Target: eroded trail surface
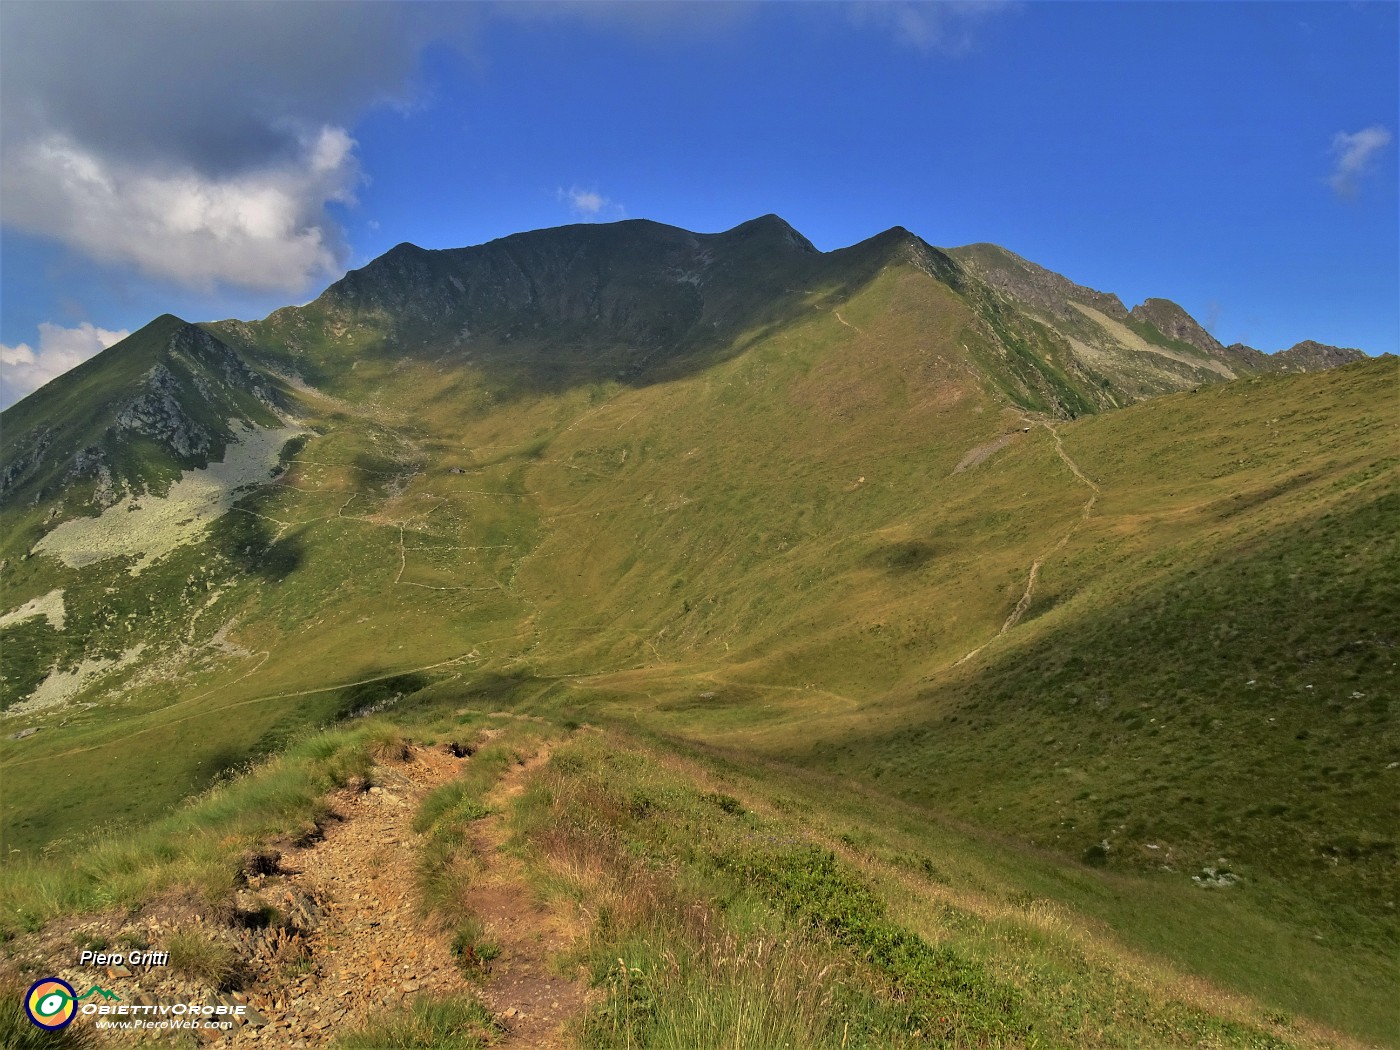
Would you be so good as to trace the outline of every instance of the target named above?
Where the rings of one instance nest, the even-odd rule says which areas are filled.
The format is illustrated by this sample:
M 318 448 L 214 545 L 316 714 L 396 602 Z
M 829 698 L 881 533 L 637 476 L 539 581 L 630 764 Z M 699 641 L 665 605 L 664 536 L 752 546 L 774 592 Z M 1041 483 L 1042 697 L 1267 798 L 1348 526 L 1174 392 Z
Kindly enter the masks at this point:
M 525 882 L 520 860 L 503 849 L 508 836 L 503 817 L 510 801 L 523 791 L 526 775 L 549 758 L 543 751 L 522 765 L 513 766 L 487 799 L 494 813 L 475 825 L 474 843 L 482 868 L 467 893 L 467 906 L 483 921 L 487 936 L 502 949 L 480 991 L 492 1012 L 506 1024 L 516 1046 L 561 1048 L 573 1045 L 563 1032 L 568 1021 L 582 1013 L 587 1004 L 587 988 L 581 981 L 567 979 L 554 969 L 552 961 L 582 932 L 559 913 L 533 897 L 521 895 Z
M 246 987 L 246 999 L 266 1024 L 242 1026 L 233 1036 L 232 1046 L 322 1047 L 379 1012 L 407 1006 L 419 996 L 481 995 L 504 1028 L 499 1046 L 563 1046 L 562 1026 L 585 1005 L 584 987 L 547 971 L 551 957 L 568 943 L 565 931 L 533 897 L 517 865 L 484 856 L 482 876 L 474 881 L 470 903 L 503 951 L 490 972 L 469 982 L 456 966 L 442 922 L 422 915 L 414 882 L 421 840 L 411 825 L 419 801 L 434 788 L 452 779 L 465 760 L 440 751 L 414 748 L 407 760 L 378 767 L 375 787 L 363 792 L 341 792 L 333 801 L 340 819 L 327 825 L 323 838 L 283 854 L 278 872 L 250 880 L 250 892 L 300 923 L 305 933 L 291 940 L 280 930 L 250 932 L 257 978 Z M 480 848 L 493 854 L 505 837 L 500 814 L 477 823 Z M 507 776 L 507 789 L 521 783 L 526 767 L 516 766 Z
M 378 785 L 364 792 L 341 792 L 333 801 L 340 819 L 327 825 L 323 839 L 285 853 L 279 862 L 283 873 L 252 881 L 250 888 L 281 913 L 300 921 L 303 937 L 289 940 L 276 931 L 255 942 L 258 979 L 247 990 L 248 1001 L 268 1022 L 261 1028 L 246 1026 L 237 1033 L 233 1045 L 318 1046 L 379 1010 L 404 1005 L 420 994 L 459 994 L 469 990 L 438 930 L 418 914 L 414 879 L 418 837 L 410 827 L 415 807 L 426 793 L 452 777 L 461 761 L 442 753 L 414 749 L 407 761 L 378 768 Z

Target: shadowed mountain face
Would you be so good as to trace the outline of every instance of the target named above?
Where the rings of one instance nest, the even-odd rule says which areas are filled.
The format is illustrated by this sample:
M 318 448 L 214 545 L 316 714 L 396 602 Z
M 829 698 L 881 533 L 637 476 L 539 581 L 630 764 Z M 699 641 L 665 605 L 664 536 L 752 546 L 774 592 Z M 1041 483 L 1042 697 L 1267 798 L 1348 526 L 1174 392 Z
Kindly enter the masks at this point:
M 409 345 L 435 343 L 449 337 L 465 345 L 474 335 L 493 335 L 500 339 L 541 338 L 560 343 L 594 341 L 680 346 L 711 339 L 715 328 L 731 332 L 753 324 L 782 305 L 803 281 L 823 271 L 821 254 L 777 216 L 766 216 L 719 235 L 700 235 L 641 220 L 600 227 L 587 225 L 520 235 L 475 248 L 429 251 L 405 244 L 331 286 L 316 303 L 329 314 L 353 324 L 376 323 Z
M 306 307 L 279 310 L 261 323 L 221 322 L 209 330 L 316 383 L 350 382 L 357 358 L 420 358 L 467 364 L 492 374 L 498 394 L 512 396 L 605 381 L 645 384 L 693 372 L 742 351 L 760 337 L 816 311 L 833 309 L 886 268 L 915 269 L 953 293 L 925 323 L 927 331 L 948 331 L 946 312 L 966 313 L 942 348 L 966 359 L 987 385 L 1005 391 L 1022 407 L 1070 417 L 1254 371 L 1275 369 L 1312 370 L 1358 359 L 1359 352 L 1297 355 L 1287 363 L 1249 350 L 1227 351 L 1175 303 L 1153 298 L 1129 312 L 1114 295 L 1085 288 L 992 245 L 975 245 L 943 252 L 898 227 L 846 249 L 823 254 L 779 217 L 770 214 L 720 234 L 698 234 L 642 220 L 535 231 L 469 248 L 431 251 L 404 244 L 342 279 Z
M 315 385 L 355 392 L 367 376 L 412 359 L 480 372 L 498 400 L 607 381 L 641 385 L 686 375 L 737 355 L 768 334 L 839 307 L 883 271 L 907 271 L 942 287 L 940 295 L 910 308 L 907 336 L 930 351 L 960 359 L 984 389 L 1000 391 L 1021 408 L 1071 417 L 1255 371 L 1313 371 L 1360 359 L 1362 353 L 1305 342 L 1273 357 L 1243 346 L 1223 347 L 1175 303 L 1151 298 L 1129 312 L 1115 295 L 1085 288 L 993 245 L 974 245 L 943 252 L 898 227 L 844 250 L 822 253 L 779 217 L 769 214 L 719 234 L 697 234 L 645 220 L 534 231 L 469 248 L 430 251 L 405 243 L 335 283 L 310 305 L 281 309 L 260 322 L 224 321 L 195 328 L 167 315 L 6 411 L 2 500 L 33 499 L 81 479 L 131 484 L 147 473 L 203 464 L 222 452 L 230 420 L 266 419 L 276 384 L 258 369 L 285 370 Z
M 473 248 L 429 251 L 405 243 L 333 285 L 307 307 L 281 309 L 259 323 L 222 322 L 208 326 L 217 335 L 316 384 L 355 389 L 358 370 L 374 363 L 428 360 L 470 368 L 488 375 L 496 397 L 512 398 L 606 381 L 642 385 L 689 373 L 740 353 L 766 334 L 847 298 L 889 265 L 915 265 L 952 283 L 961 277 L 953 261 L 899 228 L 847 249 L 823 254 L 779 217 L 769 215 L 718 234 L 696 234 L 646 220 L 575 226 L 516 235 Z

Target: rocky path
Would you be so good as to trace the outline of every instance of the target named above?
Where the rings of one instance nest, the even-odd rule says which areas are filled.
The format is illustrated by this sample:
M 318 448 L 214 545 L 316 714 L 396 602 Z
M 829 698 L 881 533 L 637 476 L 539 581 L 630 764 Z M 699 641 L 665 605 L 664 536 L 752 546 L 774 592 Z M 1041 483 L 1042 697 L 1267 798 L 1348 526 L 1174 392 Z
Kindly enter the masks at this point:
M 463 976 L 449 950 L 449 935 L 438 920 L 422 916 L 414 884 L 421 837 L 410 827 L 419 802 L 434 788 L 452 779 L 463 760 L 441 751 L 414 748 L 406 761 L 378 767 L 375 787 L 360 793 L 343 792 L 333 800 L 341 819 L 326 826 L 324 838 L 282 855 L 279 872 L 253 880 L 249 890 L 307 928 L 303 937 L 290 939 L 278 931 L 263 936 L 259 949 L 260 972 L 243 997 L 267 1023 L 241 1027 L 230 1040 L 233 1046 L 319 1047 L 379 1011 L 406 1006 L 419 996 L 476 995 L 482 997 L 503 1026 L 500 1047 L 564 1047 L 561 1027 L 584 1007 L 585 991 L 581 984 L 547 971 L 551 957 L 568 944 L 568 932 L 546 907 L 534 901 L 517 862 L 500 856 L 504 817 L 496 813 L 476 825 L 483 872 L 474 882 L 466 906 L 476 912 L 503 951 L 489 972 L 470 982 Z M 523 788 L 523 777 L 531 765 L 514 767 L 507 775 L 501 801 Z
M 246 1020 L 230 1031 L 196 1033 L 201 1045 L 244 1048 L 324 1048 L 381 1013 L 398 1011 L 420 997 L 475 997 L 488 1007 L 500 1027 L 492 1046 L 558 1048 L 570 1045 L 565 1029 L 588 1005 L 586 982 L 559 971 L 555 961 L 581 932 L 579 925 L 535 897 L 520 859 L 507 848 L 509 804 L 523 791 L 529 774 L 548 760 L 546 749 L 508 768 L 487 800 L 492 813 L 471 825 L 472 874 L 460 908 L 479 917 L 500 955 L 466 978 L 449 949 L 453 932 L 440 916 L 423 916 L 416 879 L 424 839 L 411 826 L 420 803 L 429 792 L 455 778 L 472 759 L 441 749 L 407 747 L 374 768 L 374 787 L 347 788 L 329 798 L 333 815 L 296 833 L 292 843 L 245 857 L 244 882 L 230 906 L 212 909 L 178 890 L 134 913 L 117 911 L 59 921 L 10 945 L 0 975 L 21 982 L 18 974 L 55 974 L 83 991 L 96 984 L 111 990 L 120 1002 L 141 1005 L 187 1003 L 248 1008 Z M 78 965 L 78 945 L 109 951 L 132 947 L 171 948 L 181 936 L 208 945 L 223 977 L 200 976 L 176 963 L 146 967 Z M 97 1038 L 116 1046 L 162 1044 L 162 1033 L 108 1031 Z
M 420 916 L 414 888 L 419 839 L 410 826 L 418 802 L 430 791 L 453 777 L 462 759 L 426 749 L 411 749 L 408 760 L 378 768 L 379 785 L 361 793 L 342 792 L 333 802 L 340 819 L 326 826 L 324 838 L 282 855 L 279 873 L 253 880 L 250 889 L 306 930 L 301 938 L 289 938 L 278 932 L 262 937 L 256 958 L 261 968 L 247 992 L 248 1003 L 268 1022 L 261 1027 L 245 1026 L 236 1033 L 232 1045 L 321 1046 L 378 1010 L 405 1005 L 421 994 L 452 995 L 470 991 L 450 954 L 440 929 Z

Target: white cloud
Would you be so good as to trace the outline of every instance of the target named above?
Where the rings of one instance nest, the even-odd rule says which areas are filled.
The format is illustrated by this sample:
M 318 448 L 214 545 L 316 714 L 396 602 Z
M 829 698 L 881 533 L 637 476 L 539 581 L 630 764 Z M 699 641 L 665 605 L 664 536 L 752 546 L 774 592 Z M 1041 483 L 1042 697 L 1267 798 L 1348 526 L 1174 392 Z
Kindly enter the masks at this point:
M 1339 132 L 1333 138 L 1332 151 L 1336 158 L 1333 172 L 1328 181 L 1334 192 L 1343 197 L 1355 197 L 1359 191 L 1359 181 L 1371 170 L 1376 155 L 1392 141 L 1392 133 L 1382 125 L 1374 125 L 1353 133 Z
M 850 19 L 860 27 L 869 26 L 886 31 L 901 43 L 926 53 L 937 52 L 951 56 L 960 56 L 972 50 L 982 26 L 992 17 L 1003 14 L 1018 5 L 1008 0 L 900 0 L 867 0 L 849 5 Z
M 88 259 L 206 290 L 225 284 L 295 296 L 315 280 L 336 274 L 346 258 L 345 232 L 329 204 L 349 201 L 360 178 L 354 142 L 345 130 L 375 106 L 410 106 L 423 94 L 418 75 L 421 52 L 430 45 L 472 49 L 486 16 L 484 5 L 358 3 L 351 18 L 340 4 L 177 4 L 134 0 L 121 4 L 75 0 L 64 4 L 0 2 L 0 179 L 5 225 L 62 243 Z M 211 41 L 217 43 L 218 61 L 209 60 Z
M 345 131 L 378 106 L 411 113 L 430 96 L 421 74 L 422 54 L 432 46 L 484 61 L 483 36 L 496 21 L 577 22 L 631 35 L 657 46 L 726 32 L 757 17 L 758 4 L 641 2 L 465 4 L 365 2 L 352 7 L 330 3 L 171 3 L 167 0 L 0 2 L 0 179 L 5 225 L 57 241 L 101 264 L 132 269 L 206 290 L 222 283 L 294 296 L 347 262 L 345 231 L 330 204 L 348 201 L 360 177 L 353 142 Z M 583 218 L 622 218 L 625 209 L 600 194 L 578 190 L 574 211 Z
M 23 342 L 13 347 L 0 343 L 0 407 L 5 407 L 129 335 L 127 330 L 114 331 L 103 329 L 86 322 L 74 328 L 67 328 L 44 321 L 39 326 L 38 350 Z
M 587 219 L 595 219 L 605 215 L 609 217 L 619 218 L 625 215 L 625 208 L 594 190 L 587 190 L 574 186 L 567 190 L 561 188 L 556 191 L 557 200 L 566 202 L 577 216 Z
M 354 141 L 341 127 L 328 126 L 301 136 L 298 154 L 256 169 L 217 175 L 203 174 L 190 167 L 143 165 L 110 158 L 61 135 L 49 135 L 6 155 L 1 173 L 7 222 L 31 232 L 52 237 L 102 263 L 134 265 L 147 274 L 205 290 L 221 282 L 251 289 L 293 291 L 334 272 L 346 256 L 340 227 L 325 212 L 329 202 L 350 202 L 359 177 Z

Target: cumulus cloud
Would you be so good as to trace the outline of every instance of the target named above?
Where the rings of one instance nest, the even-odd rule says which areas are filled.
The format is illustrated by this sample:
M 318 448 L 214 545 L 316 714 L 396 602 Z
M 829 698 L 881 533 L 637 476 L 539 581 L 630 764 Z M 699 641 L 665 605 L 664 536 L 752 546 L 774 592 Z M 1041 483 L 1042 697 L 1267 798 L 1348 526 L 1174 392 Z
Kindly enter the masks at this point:
M 476 36 L 476 5 L 363 3 L 351 9 L 335 4 L 176 4 L 140 0 L 119 4 L 77 1 L 59 4 L 11 0 L 0 6 L 0 91 L 5 107 L 4 135 L 10 142 L 62 134 L 102 156 L 142 164 L 180 164 L 209 174 L 261 167 L 300 153 L 303 127 L 349 126 L 372 105 L 411 103 L 417 96 L 416 73 L 422 48 L 436 40 L 470 49 Z
M 24 342 L 12 347 L 0 343 L 0 408 L 7 407 L 55 378 L 129 335 L 127 330 L 115 331 L 103 329 L 86 322 L 75 328 L 67 328 L 46 322 L 39 324 L 38 350 Z
M 2 170 L 7 219 L 18 228 L 53 237 L 100 263 L 133 264 L 147 274 L 206 289 L 222 282 L 258 290 L 296 289 L 335 270 L 345 254 L 340 229 L 325 213 L 329 202 L 351 202 L 358 177 L 353 141 L 341 127 L 325 127 L 303 137 L 299 155 L 257 170 L 209 175 L 189 167 L 140 165 L 104 156 L 65 136 L 53 135 L 28 144 L 8 158 Z
M 625 215 L 625 209 L 619 204 L 602 195 L 595 190 L 587 190 L 575 186 L 566 190 L 561 188 L 556 191 L 557 199 L 567 203 L 574 215 L 589 220 L 603 217 L 620 218 Z
M 344 233 L 328 207 L 351 201 L 360 174 L 348 128 L 372 105 L 411 105 L 420 53 L 431 42 L 470 48 L 481 16 L 475 5 L 357 4 L 352 16 L 336 4 L 33 3 L 15 0 L 0 5 L 0 174 L 5 224 L 59 241 L 99 262 L 128 266 L 198 288 L 219 284 L 296 293 L 345 263 Z
M 1353 133 L 1339 132 L 1333 138 L 1332 149 L 1335 159 L 1333 171 L 1328 181 L 1334 192 L 1345 198 L 1353 198 L 1358 194 L 1360 181 L 1373 168 L 1376 155 L 1392 142 L 1392 133 L 1382 125 L 1374 125 Z
M 991 19 L 1018 6 L 1009 0 L 943 0 L 937 3 L 926 0 L 874 0 L 852 4 L 848 9 L 855 25 L 886 31 L 901 43 L 922 52 L 958 56 L 971 51 L 983 26 Z

